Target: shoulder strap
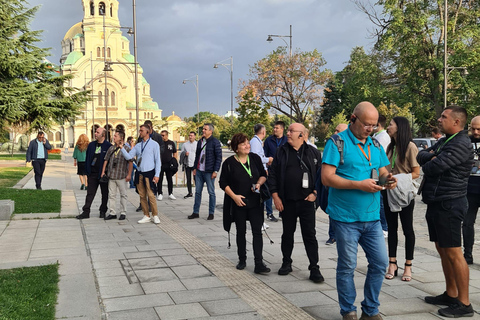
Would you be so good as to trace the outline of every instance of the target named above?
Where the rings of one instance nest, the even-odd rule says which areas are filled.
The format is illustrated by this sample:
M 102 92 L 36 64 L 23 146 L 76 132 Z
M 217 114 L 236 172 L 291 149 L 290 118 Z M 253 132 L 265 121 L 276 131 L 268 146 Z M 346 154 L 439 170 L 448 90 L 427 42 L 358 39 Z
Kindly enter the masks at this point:
M 344 149 L 344 140 L 337 134 L 335 134 L 330 137 L 330 138 L 337 147 L 338 150 L 340 154 L 340 164 L 343 165 L 344 163 L 344 157 L 343 153 Z
M 380 149 L 381 145 L 380 143 L 376 138 L 372 137 L 371 138 L 373 143 L 376 147 Z

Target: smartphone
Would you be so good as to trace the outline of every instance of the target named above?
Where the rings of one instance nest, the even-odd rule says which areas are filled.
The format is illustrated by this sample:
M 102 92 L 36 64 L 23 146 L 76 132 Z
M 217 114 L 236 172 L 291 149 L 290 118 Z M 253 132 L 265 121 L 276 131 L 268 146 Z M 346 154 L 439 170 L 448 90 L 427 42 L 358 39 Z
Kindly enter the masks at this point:
M 256 189 L 256 184 L 252 184 L 252 188 L 253 192 L 258 193 L 260 193 L 260 190 L 258 189 Z

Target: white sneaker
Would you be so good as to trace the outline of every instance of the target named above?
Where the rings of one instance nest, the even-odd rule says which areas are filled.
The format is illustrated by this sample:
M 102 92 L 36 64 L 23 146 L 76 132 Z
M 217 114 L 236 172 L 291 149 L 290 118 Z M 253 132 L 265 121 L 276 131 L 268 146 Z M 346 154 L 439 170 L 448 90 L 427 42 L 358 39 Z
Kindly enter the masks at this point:
M 269 228 L 269 227 L 270 226 L 265 223 L 263 223 L 262 228 L 261 230 L 264 231 Z
M 171 200 L 176 200 L 176 199 L 173 194 L 170 194 L 168 198 Z
M 383 231 L 384 238 L 388 238 L 388 231 Z
M 148 216 L 144 215 L 142 219 L 137 222 L 140 224 L 147 223 L 151 222 L 151 218 Z
M 157 196 L 157 200 L 162 201 L 163 199 L 163 194 L 160 194 Z
M 159 220 L 158 216 L 153 216 L 153 223 L 155 224 L 159 224 L 160 222 L 160 218 Z

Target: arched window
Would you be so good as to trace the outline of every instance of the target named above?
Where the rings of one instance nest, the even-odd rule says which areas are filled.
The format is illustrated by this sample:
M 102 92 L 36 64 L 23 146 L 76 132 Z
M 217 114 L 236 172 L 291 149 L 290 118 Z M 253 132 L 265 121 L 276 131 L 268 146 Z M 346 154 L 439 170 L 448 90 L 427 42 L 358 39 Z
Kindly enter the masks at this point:
M 132 117 L 132 112 L 129 112 L 129 118 L 131 121 Z
M 105 49 L 106 48 L 102 47 L 102 58 L 105 57 Z
M 110 90 L 106 89 L 105 96 L 105 105 L 108 106 L 110 105 L 109 100 L 109 91 Z
M 70 42 L 70 52 L 72 52 L 74 48 L 73 43 L 74 42 Z
M 99 106 L 103 106 L 103 96 L 102 91 L 99 91 L 98 94 L 98 104 Z
M 56 132 L 55 136 L 55 140 L 58 142 L 59 141 L 61 141 L 61 132 Z
M 151 116 L 150 114 L 151 119 L 153 119 L 153 112 L 151 112 Z
M 113 17 L 113 4 L 111 4 L 110 7 L 110 17 Z
M 107 58 L 111 58 L 111 50 L 109 46 L 107 49 Z
M 101 54 L 101 50 L 100 47 L 97 47 L 97 58 L 99 58 Z
M 144 119 L 146 119 L 146 112 L 144 112 Z
M 122 42 L 122 50 L 124 50 L 124 44 L 126 43 Z
M 116 105 L 116 95 L 114 91 L 112 91 L 111 94 L 111 105 L 114 106 Z
M 93 0 L 91 3 L 90 1 L 90 15 L 94 16 L 92 15 L 94 15 L 94 11 L 95 11 Z
M 47 138 L 49 141 L 53 141 L 54 139 L 53 138 L 54 136 L 52 132 L 50 132 L 47 134 Z
M 106 12 L 105 11 L 106 9 L 105 4 L 104 2 L 100 2 L 99 5 L 99 14 L 100 16 L 104 16 Z

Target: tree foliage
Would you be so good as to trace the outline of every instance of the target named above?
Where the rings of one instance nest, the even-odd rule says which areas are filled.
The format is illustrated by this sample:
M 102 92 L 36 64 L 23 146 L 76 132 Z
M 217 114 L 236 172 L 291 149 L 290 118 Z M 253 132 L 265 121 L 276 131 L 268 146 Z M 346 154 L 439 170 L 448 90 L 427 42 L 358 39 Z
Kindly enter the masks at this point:
M 242 96 L 249 90 L 266 105 L 282 114 L 289 117 L 296 122 L 304 123 L 307 118 L 307 115 L 320 106 L 322 90 L 332 73 L 329 70 L 323 69 L 326 63 L 321 54 L 316 50 L 309 52 L 303 52 L 297 51 L 290 57 L 287 53 L 285 47 L 280 47 L 265 58 L 255 63 L 250 69 L 250 79 L 244 86 L 241 92 Z
M 270 118 L 268 112 L 268 106 L 264 107 L 261 104 L 260 100 L 256 97 L 254 97 L 253 92 L 249 90 L 242 97 L 242 101 L 239 102 L 236 110 L 239 116 L 236 122 L 235 131 L 234 133 L 241 132 L 245 134 L 250 138 L 254 136 L 254 126 L 259 123 L 264 124 L 267 128 L 270 123 Z
M 0 2 L 0 117 L 5 125 L 26 125 L 31 130 L 46 130 L 55 123 L 61 123 L 74 120 L 80 109 L 86 101 L 86 92 L 77 92 L 72 88 L 63 86 L 71 76 L 61 76 L 45 58 L 48 54 L 48 49 L 39 48 L 35 44 L 40 41 L 40 31 L 33 31 L 29 30 L 30 23 L 38 8 L 28 8 L 26 0 L 8 0 Z

